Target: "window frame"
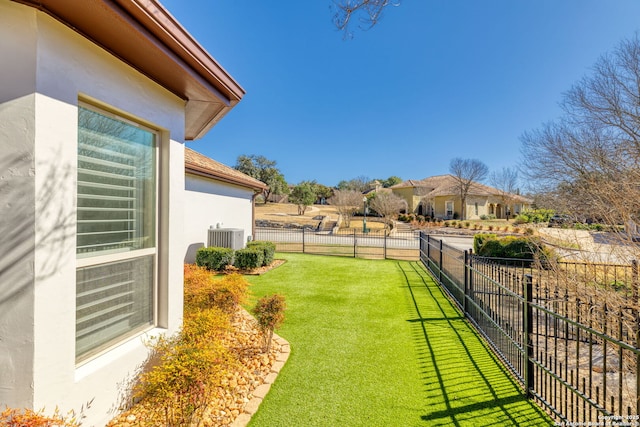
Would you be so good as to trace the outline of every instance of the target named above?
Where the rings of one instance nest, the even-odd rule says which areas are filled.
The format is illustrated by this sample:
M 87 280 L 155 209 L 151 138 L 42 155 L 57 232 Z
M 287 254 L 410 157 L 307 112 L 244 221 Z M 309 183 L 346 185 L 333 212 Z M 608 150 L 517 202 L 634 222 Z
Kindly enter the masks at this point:
M 445 202 L 445 215 L 448 219 L 450 216 L 452 219 L 455 213 L 455 205 L 454 201 L 450 200 L 446 201 Z M 449 206 L 451 206 L 451 210 L 449 210 Z
M 95 359 L 134 337 L 158 327 L 160 314 L 159 309 L 159 264 L 158 259 L 161 251 L 160 238 L 160 188 L 162 176 L 161 146 L 162 138 L 162 131 L 158 128 L 154 128 L 144 124 L 125 113 L 115 112 L 106 106 L 99 106 L 79 99 L 77 109 L 83 108 L 112 119 L 120 121 L 129 125 L 154 134 L 153 158 L 154 174 L 154 184 L 152 188 L 154 194 L 153 211 L 153 222 L 154 243 L 153 247 L 137 249 L 128 251 L 116 252 L 104 251 L 107 253 L 96 255 L 87 255 L 87 253 L 76 254 L 76 272 L 82 268 L 102 266 L 143 257 L 152 256 L 151 298 L 150 307 L 152 312 L 150 323 L 135 327 L 79 355 L 76 354 L 76 366 L 80 366 Z M 76 202 L 77 204 L 78 187 L 76 183 Z M 74 330 L 77 334 L 77 317 Z M 73 342 L 77 346 L 77 337 Z M 79 122 L 76 126 L 79 133 Z

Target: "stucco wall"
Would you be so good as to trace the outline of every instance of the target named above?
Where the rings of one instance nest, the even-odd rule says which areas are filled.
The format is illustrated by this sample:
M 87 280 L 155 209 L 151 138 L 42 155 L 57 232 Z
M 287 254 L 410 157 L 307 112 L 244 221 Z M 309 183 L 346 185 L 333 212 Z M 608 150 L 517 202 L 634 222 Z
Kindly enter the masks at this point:
M 34 397 L 28 387 L 20 387 L 21 383 L 28 386 L 33 380 L 33 318 L 34 295 L 35 200 L 34 155 L 35 133 L 35 109 L 36 21 L 34 15 L 21 8 L 0 2 L 0 53 L 3 59 L 0 68 L 0 237 L 0 349 L 0 408 L 3 402 L 14 405 L 18 403 L 31 404 Z
M 244 230 L 244 239 L 251 235 L 253 222 L 252 206 L 253 190 L 194 175 L 187 174 L 185 184 L 186 193 L 185 198 L 185 221 L 184 234 L 186 246 L 184 253 L 184 262 L 191 263 L 195 261 L 195 250 L 207 244 L 207 231 L 211 226 L 225 228 L 239 228 Z
M 115 414 L 123 386 L 148 355 L 142 336 L 135 337 L 80 366 L 75 363 L 75 336 L 77 111 L 79 98 L 159 130 L 161 136 L 158 263 L 159 267 L 159 327 L 149 333 L 175 332 L 180 325 L 182 314 L 182 283 L 184 192 L 184 102 L 60 23 L 33 8 L 0 0 L 0 58 L 12 58 L 0 67 L 0 213 L 3 234 L 12 236 L 11 240 L 0 239 L 0 249 L 4 255 L 0 265 L 0 406 L 6 405 L 52 410 L 57 406 L 63 411 L 80 409 L 83 404 L 93 400 L 83 425 L 102 425 Z

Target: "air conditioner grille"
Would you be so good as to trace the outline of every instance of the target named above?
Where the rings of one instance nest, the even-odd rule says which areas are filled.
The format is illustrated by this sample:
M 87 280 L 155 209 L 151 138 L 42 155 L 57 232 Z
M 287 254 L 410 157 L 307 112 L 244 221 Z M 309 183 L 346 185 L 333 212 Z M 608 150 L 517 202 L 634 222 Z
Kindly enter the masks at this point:
M 244 229 L 234 229 L 230 228 L 226 229 L 221 228 L 217 229 L 208 229 L 208 247 L 221 247 L 230 248 L 234 250 L 242 249 L 244 246 Z

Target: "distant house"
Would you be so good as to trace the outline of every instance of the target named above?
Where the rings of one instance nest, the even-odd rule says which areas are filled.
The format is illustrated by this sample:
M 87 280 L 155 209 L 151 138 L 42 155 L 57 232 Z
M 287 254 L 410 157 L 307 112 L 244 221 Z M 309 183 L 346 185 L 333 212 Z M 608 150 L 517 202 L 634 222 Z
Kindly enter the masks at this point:
M 197 249 L 206 245 L 208 240 L 208 229 L 213 228 L 218 229 L 222 228 L 242 230 L 243 241 L 251 240 L 255 234 L 254 225 L 254 209 L 255 197 L 267 187 L 264 183 L 232 168 L 207 157 L 189 148 L 185 148 L 185 217 L 184 236 L 187 246 L 185 254 L 185 262 L 194 263 Z
M 200 138 L 240 101 L 245 92 L 157 1 L 119 0 L 0 0 L 0 189 L 0 406 L 74 410 L 91 401 L 82 425 L 103 426 L 118 410 L 119 400 L 127 384 L 148 355 L 145 338 L 179 331 L 183 313 L 183 263 L 187 246 L 203 239 L 184 224 L 190 220 L 200 229 L 219 222 L 246 229 L 250 213 L 253 182 L 247 182 L 248 190 L 232 178 L 229 170 L 218 177 L 213 169 L 186 162 L 184 142 Z M 219 217 L 215 210 L 207 220 L 192 216 L 196 187 L 212 188 L 219 182 L 221 204 L 230 210 Z M 238 208 L 238 224 L 230 220 Z
M 514 216 L 526 209 L 530 208 L 533 201 L 520 195 L 502 192 L 498 189 L 478 183 L 473 183 L 467 196 L 464 207 L 462 204 L 455 176 L 450 175 L 440 175 L 418 180 L 407 180 L 391 187 L 392 191 L 407 201 L 407 212 L 412 212 L 421 215 L 442 219 L 448 219 L 461 218 L 464 211 L 466 219 L 479 219 L 484 216 L 494 216 L 500 219 Z

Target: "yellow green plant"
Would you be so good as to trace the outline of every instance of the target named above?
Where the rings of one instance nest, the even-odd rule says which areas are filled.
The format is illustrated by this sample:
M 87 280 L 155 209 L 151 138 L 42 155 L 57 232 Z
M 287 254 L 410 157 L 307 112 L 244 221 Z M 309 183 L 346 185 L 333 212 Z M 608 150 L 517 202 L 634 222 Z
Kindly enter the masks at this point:
M 134 391 L 134 397 L 141 400 L 147 410 L 145 422 L 149 425 L 182 426 L 198 426 L 202 424 L 205 411 L 214 398 L 215 391 L 229 371 L 238 363 L 234 356 L 223 344 L 223 337 L 230 329 L 232 313 L 246 297 L 248 283 L 241 275 L 230 275 L 218 280 L 214 279 L 211 273 L 203 268 L 192 265 L 185 265 L 184 284 L 184 301 L 185 305 L 183 326 L 180 332 L 172 337 L 159 337 L 149 343 L 153 353 L 150 365 L 142 375 Z
M 283 296 L 276 294 L 268 295 L 258 300 L 252 312 L 256 317 L 259 329 L 261 330 L 263 338 L 263 352 L 269 352 L 274 331 L 274 330 L 279 327 L 284 320 L 284 312 L 286 308 L 285 300 Z
M 5 427 L 78 427 L 81 425 L 74 412 L 70 412 L 67 416 L 61 415 L 57 407 L 52 415 L 45 415 L 43 410 L 36 412 L 29 409 L 7 408 L 0 413 L 0 426 Z
M 211 272 L 204 268 L 193 265 L 185 265 L 184 270 L 184 276 L 185 290 L 184 299 L 185 311 L 198 310 L 205 309 L 211 307 L 217 307 L 228 313 L 233 312 L 238 306 L 246 301 L 248 290 L 248 283 L 244 277 L 239 274 L 232 274 L 224 276 L 222 279 L 215 279 Z

